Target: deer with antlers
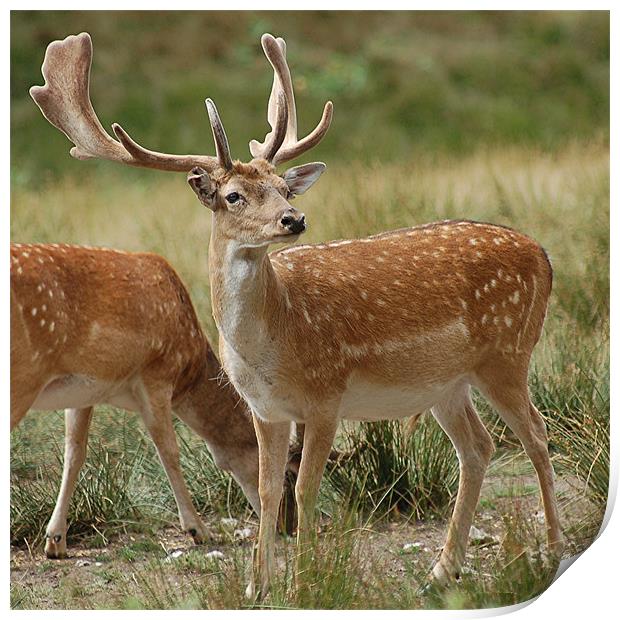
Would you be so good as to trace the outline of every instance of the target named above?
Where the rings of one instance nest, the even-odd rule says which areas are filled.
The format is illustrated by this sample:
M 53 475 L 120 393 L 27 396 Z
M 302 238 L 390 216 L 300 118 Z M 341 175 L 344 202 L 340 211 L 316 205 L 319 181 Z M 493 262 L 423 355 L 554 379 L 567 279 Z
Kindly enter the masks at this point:
M 505 227 L 468 221 L 445 221 L 371 236 L 267 252 L 271 243 L 294 243 L 305 230 L 305 216 L 290 204 L 291 198 L 308 190 L 326 168 L 322 163 L 304 164 L 277 175 L 276 166 L 303 154 L 322 140 L 331 122 L 332 106 L 328 101 L 317 129 L 298 141 L 295 105 L 284 41 L 264 34 L 262 47 L 275 72 L 267 116 L 272 128 L 262 143 L 251 141 L 252 161 L 246 164 L 232 160 L 223 126 L 213 102 L 206 101 L 216 147 L 216 158 L 164 155 L 140 147 L 117 125 L 113 126 L 118 143 L 104 133 L 88 100 L 89 38 L 84 34 L 55 43 L 60 64 L 47 57 L 43 70 L 48 85 L 32 93 L 46 117 L 75 143 L 71 153 L 80 158 L 101 157 L 135 165 L 178 171 L 191 163 L 188 181 L 201 203 L 212 211 L 209 263 L 213 314 L 220 334 L 220 358 L 229 378 L 251 408 L 259 446 L 259 487 L 261 518 L 249 595 L 266 594 L 273 574 L 276 521 L 287 457 L 288 439 L 292 422 L 305 424 L 304 443 L 296 488 L 298 511 L 297 577 L 301 585 L 309 561 L 316 497 L 340 419 L 371 420 L 403 418 L 429 409 L 454 444 L 460 463 L 459 490 L 442 552 L 432 572 L 441 583 L 457 574 L 463 561 L 470 528 L 493 445 L 470 399 L 471 386 L 479 389 L 521 441 L 538 474 L 546 517 L 549 548 L 556 557 L 561 553 L 562 541 L 544 421 L 528 396 L 527 373 L 532 351 L 541 334 L 553 276 L 545 251 L 528 237 Z M 59 75 L 63 63 L 70 80 Z

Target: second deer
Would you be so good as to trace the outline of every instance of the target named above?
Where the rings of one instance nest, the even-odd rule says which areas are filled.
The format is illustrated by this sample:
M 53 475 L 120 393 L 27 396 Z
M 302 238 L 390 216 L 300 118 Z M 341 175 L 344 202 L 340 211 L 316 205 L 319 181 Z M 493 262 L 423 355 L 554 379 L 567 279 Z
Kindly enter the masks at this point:
M 50 559 L 66 556 L 67 512 L 76 479 L 86 455 L 87 438 L 94 405 L 106 403 L 139 412 L 155 445 L 175 495 L 182 528 L 199 543 L 204 541 L 208 533 L 194 507 L 179 465 L 179 455 L 172 422 L 172 411 L 206 441 L 217 465 L 232 474 L 255 510 L 260 514 L 258 491 L 258 447 L 251 419 L 233 388 L 229 386 L 201 328 L 185 286 L 172 267 L 158 255 L 60 244 L 11 244 L 11 429 L 17 425 L 29 409 L 57 409 L 67 407 L 64 469 L 57 504 L 47 528 L 45 552 Z

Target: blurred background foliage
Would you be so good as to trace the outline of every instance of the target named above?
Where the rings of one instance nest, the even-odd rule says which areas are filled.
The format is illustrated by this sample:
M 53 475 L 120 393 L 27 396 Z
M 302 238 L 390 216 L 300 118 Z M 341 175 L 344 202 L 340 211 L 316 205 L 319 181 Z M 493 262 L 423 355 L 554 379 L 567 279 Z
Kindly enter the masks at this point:
M 19 185 L 61 174 L 84 175 L 102 164 L 93 161 L 88 167 L 61 155 L 70 148 L 65 138 L 45 121 L 28 95 L 29 86 L 43 83 L 40 68 L 48 42 L 87 30 L 95 42 L 90 94 L 104 127 L 118 120 L 138 141 L 154 149 L 175 152 L 214 152 L 203 100 L 209 96 L 217 102 L 236 158 L 249 159 L 247 142 L 266 133 L 266 104 L 273 76 L 258 42 L 263 31 L 286 37 L 297 99 L 301 132 L 313 128 L 327 99 L 335 101 L 334 121 L 328 137 L 310 156 L 327 161 L 360 160 L 366 163 L 426 159 L 451 153 L 466 154 L 482 148 L 511 144 L 556 151 L 569 141 L 593 137 L 607 142 L 609 133 L 609 12 L 314 12 L 161 12 L 34 12 L 18 11 L 11 14 L 11 124 L 12 182 Z M 147 173 L 130 170 L 133 180 Z

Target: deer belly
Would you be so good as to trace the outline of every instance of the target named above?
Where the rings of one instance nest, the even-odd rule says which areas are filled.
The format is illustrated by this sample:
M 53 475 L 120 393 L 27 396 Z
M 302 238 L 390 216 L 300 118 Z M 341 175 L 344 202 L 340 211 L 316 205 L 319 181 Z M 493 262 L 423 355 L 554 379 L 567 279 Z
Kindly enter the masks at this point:
M 348 420 L 371 421 L 397 419 L 423 412 L 429 409 L 449 393 L 459 380 L 438 383 L 422 386 L 400 385 L 388 385 L 372 382 L 356 377 L 351 377 L 341 400 L 339 411 L 339 416 Z
M 32 409 L 53 410 L 68 408 L 80 408 L 92 406 L 103 403 L 109 403 L 121 407 L 134 410 L 139 408 L 128 388 L 119 387 L 119 384 L 85 375 L 72 374 L 56 378 L 49 382 L 41 391 L 32 405 Z

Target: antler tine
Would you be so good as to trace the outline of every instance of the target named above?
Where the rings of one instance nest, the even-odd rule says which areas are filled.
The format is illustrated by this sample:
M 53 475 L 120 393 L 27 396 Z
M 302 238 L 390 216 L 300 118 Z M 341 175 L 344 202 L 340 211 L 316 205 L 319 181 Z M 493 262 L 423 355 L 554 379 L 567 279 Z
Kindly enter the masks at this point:
M 230 170 L 233 166 L 227 137 L 223 125 L 216 107 L 214 103 L 211 99 L 206 99 L 205 101 L 216 148 L 217 158 L 220 166 L 226 170 Z
M 283 143 L 281 147 L 271 160 L 274 165 L 293 159 L 318 144 L 322 139 L 329 128 L 333 114 L 333 105 L 330 100 L 326 103 L 321 120 L 314 130 L 301 140 L 297 140 L 297 120 L 294 96 L 290 71 L 286 59 L 286 44 L 282 38 L 275 39 L 271 34 L 264 34 L 261 41 L 264 52 L 274 70 L 274 79 L 268 107 L 268 120 L 273 129 L 266 137 L 263 145 L 256 141 L 250 142 L 250 151 L 254 157 L 264 157 L 266 146 L 275 131 L 277 93 L 284 93 L 288 114 L 287 132 Z
M 212 171 L 217 165 L 217 159 L 209 156 L 195 155 L 173 155 L 148 150 L 138 144 L 117 124 L 113 124 L 113 130 L 119 141 L 113 140 L 103 128 L 92 106 L 89 95 L 89 81 L 93 50 L 90 35 L 84 32 L 78 35 L 71 35 L 60 41 L 53 41 L 47 48 L 42 68 L 45 86 L 32 86 L 29 93 L 47 120 L 65 134 L 74 145 L 70 152 L 73 157 L 81 160 L 95 158 L 105 159 L 135 166 L 171 171 L 185 172 L 197 165 Z
M 329 100 L 325 105 L 321 119 L 315 129 L 306 136 L 300 140 L 288 141 L 286 139 L 282 147 L 274 158 L 272 162 L 275 165 L 294 159 L 319 144 L 329 129 L 333 115 L 333 103 Z
M 286 126 L 285 140 L 291 136 L 296 139 L 297 129 L 296 122 L 296 111 L 291 76 L 285 59 L 286 47 L 285 41 L 281 38 L 275 39 L 271 34 L 264 34 L 261 38 L 261 43 L 265 54 L 273 68 L 274 72 L 273 82 L 268 104 L 268 121 L 273 130 L 266 135 L 262 144 L 255 140 L 251 141 L 249 145 L 252 156 L 267 159 L 266 155 L 269 145 L 276 132 L 278 111 L 277 106 L 280 94 L 284 96 L 288 119 Z
M 288 122 L 290 118 L 284 93 L 280 91 L 276 96 L 276 116 L 274 128 L 270 135 L 269 139 L 265 141 L 263 158 L 270 162 L 274 159 L 286 138 Z

